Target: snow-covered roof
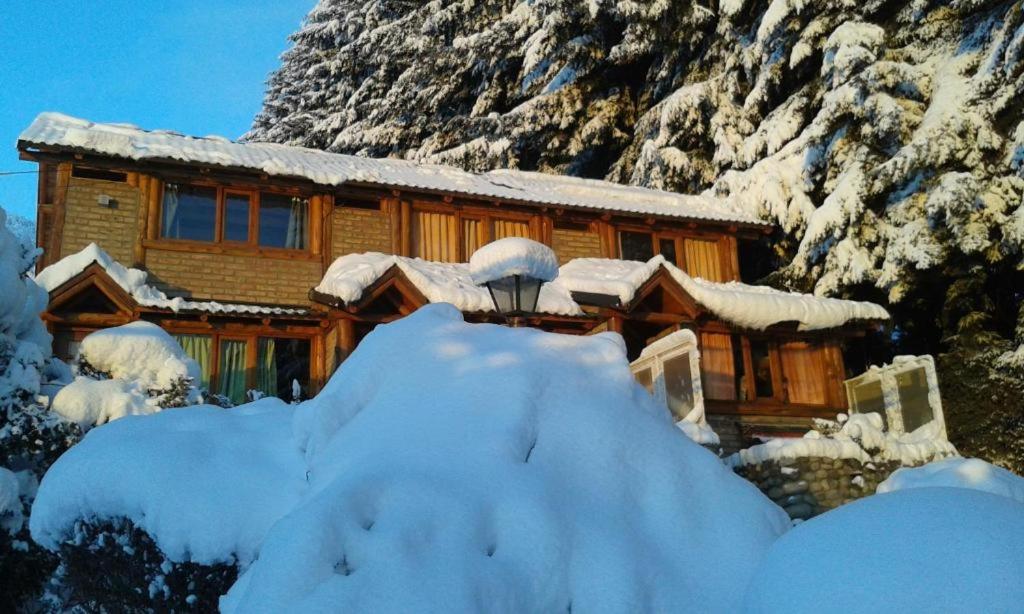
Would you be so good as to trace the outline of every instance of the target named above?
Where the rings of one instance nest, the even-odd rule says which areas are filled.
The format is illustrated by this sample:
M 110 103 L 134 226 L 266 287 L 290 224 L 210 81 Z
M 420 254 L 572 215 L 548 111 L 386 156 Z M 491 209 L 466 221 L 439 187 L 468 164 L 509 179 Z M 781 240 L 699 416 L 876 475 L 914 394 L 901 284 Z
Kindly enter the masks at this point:
M 494 305 L 489 293 L 484 287 L 474 284 L 471 277 L 469 263 L 442 263 L 380 253 L 371 252 L 345 255 L 334 261 L 314 291 L 335 297 L 346 303 L 353 303 L 361 298 L 365 290 L 379 279 L 393 266 L 401 270 L 413 285 L 431 302 L 444 302 L 451 303 L 464 312 L 494 312 Z M 541 288 L 537 309 L 542 313 L 565 315 L 582 315 L 582 311 L 566 290 L 546 282 Z
M 616 296 L 624 306 L 633 299 L 638 289 L 663 266 L 676 282 L 702 306 L 718 318 L 744 328 L 761 330 L 780 322 L 797 321 L 801 330 L 817 330 L 838 327 L 855 320 L 887 320 L 889 313 L 877 304 L 779 291 L 771 288 L 734 282 L 718 283 L 691 277 L 659 255 L 646 262 L 590 258 L 575 259 L 562 266 L 556 279 L 542 287 L 538 310 L 542 313 L 576 315 L 584 312 L 571 296 L 575 292 Z M 441 263 L 377 253 L 343 255 L 333 263 L 315 290 L 350 304 L 359 300 L 365 291 L 393 266 L 397 266 L 430 302 L 450 302 L 466 312 L 494 310 L 491 298 L 485 289 L 472 283 L 468 264 Z
M 184 311 L 260 315 L 304 315 L 309 313 L 307 309 L 263 305 L 224 303 L 213 301 L 193 301 L 181 297 L 169 298 L 161 291 L 147 283 L 147 273 L 141 269 L 128 268 L 117 261 L 95 243 L 90 243 L 87 247 L 76 253 L 65 257 L 42 270 L 34 279 L 45 291 L 50 292 L 81 273 L 93 263 L 101 266 L 111 279 L 134 299 L 141 306 L 166 309 L 176 312 Z
M 375 159 L 271 143 L 239 143 L 217 136 L 195 137 L 159 130 L 148 131 L 132 125 L 97 123 L 57 113 L 41 113 L 19 137 L 20 147 L 55 147 L 136 160 L 171 161 L 254 170 L 270 175 L 304 178 L 321 185 L 334 186 L 356 183 L 464 194 L 495 199 L 558 206 L 615 211 L 627 213 L 763 225 L 762 221 L 729 200 L 706 195 L 686 195 L 619 184 L 612 182 L 513 170 L 497 170 L 484 173 L 472 173 L 453 167 L 423 164 L 397 159 Z

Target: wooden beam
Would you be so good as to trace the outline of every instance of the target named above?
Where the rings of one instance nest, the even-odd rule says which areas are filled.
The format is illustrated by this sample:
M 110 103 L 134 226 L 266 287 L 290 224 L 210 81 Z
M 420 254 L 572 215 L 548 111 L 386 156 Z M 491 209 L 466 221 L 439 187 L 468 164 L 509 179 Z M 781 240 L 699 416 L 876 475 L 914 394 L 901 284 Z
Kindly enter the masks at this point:
M 412 230 L 412 206 L 410 201 L 406 200 L 400 200 L 400 222 L 399 226 L 400 248 L 397 255 L 410 256 L 412 251 L 412 238 L 411 234 Z

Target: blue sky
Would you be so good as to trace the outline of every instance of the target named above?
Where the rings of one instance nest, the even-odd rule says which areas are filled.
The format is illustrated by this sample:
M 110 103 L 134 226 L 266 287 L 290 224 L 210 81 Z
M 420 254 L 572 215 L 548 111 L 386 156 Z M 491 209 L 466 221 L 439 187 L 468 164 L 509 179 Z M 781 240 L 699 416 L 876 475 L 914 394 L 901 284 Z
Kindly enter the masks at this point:
M 265 80 L 288 45 L 287 36 L 295 31 L 316 0 L 208 0 L 204 1 L 112 0 L 95 1 L 69 0 L 5 0 L 0 21 L 0 172 L 36 170 L 34 164 L 19 161 L 15 146 L 18 135 L 39 112 L 53 110 L 97 121 L 129 122 L 145 128 L 163 128 L 196 135 L 219 134 L 235 139 L 246 131 L 262 100 Z M 0 175 L 0 206 L 14 213 L 35 218 L 35 174 Z

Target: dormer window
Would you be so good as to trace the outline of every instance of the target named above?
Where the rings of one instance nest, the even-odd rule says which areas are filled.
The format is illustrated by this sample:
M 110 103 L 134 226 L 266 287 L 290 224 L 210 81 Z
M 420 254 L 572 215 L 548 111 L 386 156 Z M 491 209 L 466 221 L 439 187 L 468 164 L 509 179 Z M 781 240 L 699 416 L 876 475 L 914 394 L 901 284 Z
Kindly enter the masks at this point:
M 163 192 L 161 224 L 161 239 L 212 242 L 256 248 L 303 250 L 308 247 L 308 199 L 283 194 L 197 185 L 166 183 Z

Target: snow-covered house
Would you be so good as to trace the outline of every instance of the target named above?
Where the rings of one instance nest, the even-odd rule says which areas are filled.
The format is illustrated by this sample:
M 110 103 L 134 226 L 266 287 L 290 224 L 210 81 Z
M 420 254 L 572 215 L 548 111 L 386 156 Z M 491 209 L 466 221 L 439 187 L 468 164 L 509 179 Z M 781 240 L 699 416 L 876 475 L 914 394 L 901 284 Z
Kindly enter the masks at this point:
M 472 283 L 466 261 L 478 247 L 502 237 L 525 236 L 553 247 L 562 266 L 557 280 L 545 285 L 531 325 L 579 335 L 610 329 L 622 333 L 633 359 L 650 343 L 680 328 L 692 328 L 700 344 L 704 405 L 720 431 L 725 420 L 765 429 L 801 428 L 810 417 L 831 416 L 845 407 L 842 379 L 864 366 L 856 357 L 858 339 L 889 316 L 878 305 L 781 292 L 740 282 L 746 245 L 773 229 L 729 200 L 651 190 L 600 181 L 506 170 L 477 173 L 392 159 L 371 159 L 275 144 L 232 142 L 219 137 L 195 137 L 119 124 L 103 124 L 44 112 L 22 134 L 17 144 L 23 158 L 39 162 L 38 244 L 45 249 L 39 280 L 51 294 L 46 317 L 61 355 L 71 355 L 77 341 L 92 330 L 139 319 L 153 321 L 172 333 L 202 366 L 205 386 L 237 399 L 249 387 L 288 397 L 295 379 L 309 395 L 377 324 L 400 318 L 427 302 L 451 302 L 476 321 L 498 321 L 486 292 Z

